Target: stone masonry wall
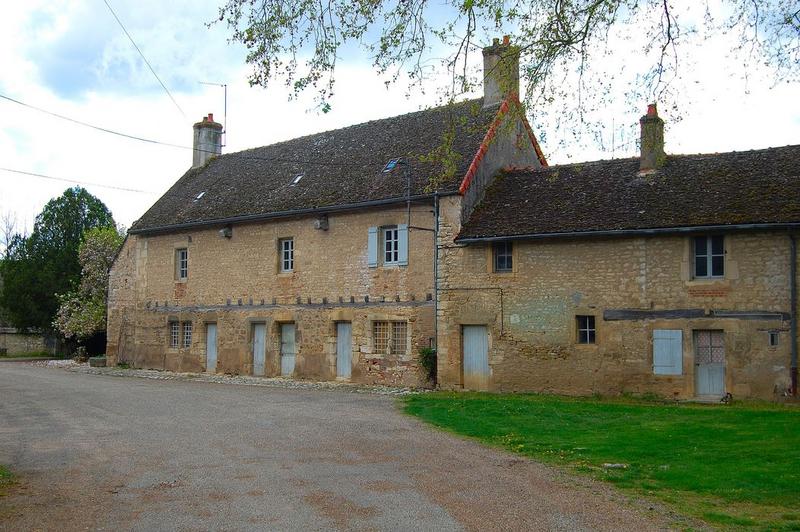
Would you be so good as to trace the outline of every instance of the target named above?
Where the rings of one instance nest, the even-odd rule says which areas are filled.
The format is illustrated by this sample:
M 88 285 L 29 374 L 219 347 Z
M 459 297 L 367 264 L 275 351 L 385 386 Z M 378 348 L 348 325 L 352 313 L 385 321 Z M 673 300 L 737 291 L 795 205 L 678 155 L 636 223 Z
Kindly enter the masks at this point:
M 221 236 L 216 228 L 161 235 L 129 237 L 111 271 L 109 289 L 108 338 L 107 354 L 111 363 L 126 362 L 136 367 L 161 368 L 182 371 L 204 371 L 206 358 L 206 324 L 217 323 L 218 345 L 217 372 L 251 374 L 253 323 L 267 324 L 267 376 L 279 375 L 280 323 L 296 324 L 296 378 L 332 379 L 336 377 L 336 322 L 345 321 L 352 323 L 353 366 L 352 382 L 416 385 L 425 383 L 416 362 L 416 351 L 433 343 L 433 235 L 428 231 L 410 229 L 408 266 L 367 266 L 368 228 L 407 223 L 405 206 L 329 215 L 329 230 L 314 229 L 315 217 L 293 218 L 261 223 L 234 225 L 230 240 Z M 404 353 L 376 354 L 373 343 L 372 325 L 374 321 L 407 321 L 407 349 Z M 190 348 L 169 348 L 169 321 L 193 322 L 192 342 Z M 294 239 L 294 272 L 280 273 L 278 240 L 289 237 Z M 411 226 L 433 228 L 432 205 L 413 204 Z M 188 248 L 189 272 L 186 281 L 175 281 L 175 249 Z
M 463 387 L 461 332 L 462 325 L 487 325 L 489 333 L 490 390 L 533 391 L 573 394 L 655 393 L 667 397 L 688 398 L 695 395 L 693 330 L 708 329 L 724 330 L 726 362 L 725 389 L 734 395 L 770 399 L 789 388 L 790 343 L 789 238 L 784 232 L 734 233 L 725 235 L 725 278 L 717 281 L 694 280 L 691 275 L 691 236 L 659 236 L 636 238 L 517 241 L 513 242 L 513 273 L 493 273 L 491 244 L 455 245 L 452 240 L 458 230 L 459 198 L 448 198 L 442 203 L 438 342 L 440 383 L 446 388 Z M 683 333 L 683 375 L 674 376 L 653 375 L 653 329 L 681 329 Z M 606 312 L 635 309 L 647 311 L 695 309 L 690 317 L 655 317 L 648 319 L 606 319 Z M 576 315 L 595 315 L 598 341 L 591 345 L 577 344 Z M 778 332 L 778 346 L 769 346 L 769 331 Z M 739 314 L 734 317 L 719 317 L 724 310 Z M 754 312 L 770 313 L 759 318 Z

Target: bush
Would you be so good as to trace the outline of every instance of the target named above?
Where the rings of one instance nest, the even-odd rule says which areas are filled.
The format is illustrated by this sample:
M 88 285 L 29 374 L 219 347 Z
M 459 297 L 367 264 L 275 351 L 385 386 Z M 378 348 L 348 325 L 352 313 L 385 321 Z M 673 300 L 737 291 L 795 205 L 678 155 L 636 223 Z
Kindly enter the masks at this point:
M 419 351 L 418 360 L 420 365 L 425 371 L 426 377 L 432 384 L 436 385 L 437 375 L 437 354 L 435 349 L 429 348 L 421 348 Z

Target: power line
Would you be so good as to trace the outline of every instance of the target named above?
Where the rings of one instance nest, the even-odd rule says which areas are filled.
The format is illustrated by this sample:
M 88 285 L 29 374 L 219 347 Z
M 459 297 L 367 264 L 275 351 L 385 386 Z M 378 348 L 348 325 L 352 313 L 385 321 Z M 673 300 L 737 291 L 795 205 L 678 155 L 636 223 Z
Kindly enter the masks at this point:
M 0 170 L 13 173 L 53 180 L 78 184 L 83 185 L 87 185 L 123 191 L 130 192 L 148 194 L 157 194 L 157 192 L 121 187 L 90 182 L 81 181 L 73 179 L 55 177 L 37 173 L 1 167 Z
M 187 118 L 184 112 L 165 85 L 156 73 L 155 71 L 136 43 L 107 0 L 103 0 L 111 13 L 139 54 L 154 76 L 158 81 L 166 93 L 184 117 Z
M 7 100 L 20 105 L 49 115 L 54 117 L 80 125 L 97 130 L 111 134 L 131 139 L 149 143 L 184 149 L 192 149 L 191 147 L 168 143 L 145 138 L 120 132 L 94 125 L 53 112 L 44 109 L 15 99 L 4 95 L 0 93 L 0 98 Z
M 175 148 L 187 150 L 196 150 L 193 147 L 155 140 L 120 132 L 85 122 L 56 113 L 21 101 L 4 95 L 0 93 L 0 98 L 17 104 L 72 123 L 107 133 L 138 141 Z M 248 155 L 238 152 L 239 153 L 226 154 L 226 157 L 238 157 L 253 160 L 269 162 L 279 162 L 291 164 L 342 167 L 362 167 L 361 165 L 353 164 L 293 159 L 274 157 L 261 157 L 252 155 Z M 198 149 L 197 152 L 206 153 L 217 154 L 217 152 L 212 150 L 202 150 Z

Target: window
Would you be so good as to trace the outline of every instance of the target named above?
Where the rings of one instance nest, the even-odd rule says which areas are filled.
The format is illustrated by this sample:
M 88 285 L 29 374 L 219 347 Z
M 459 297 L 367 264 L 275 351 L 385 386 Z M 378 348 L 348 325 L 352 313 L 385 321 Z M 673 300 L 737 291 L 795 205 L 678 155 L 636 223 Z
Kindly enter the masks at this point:
M 192 322 L 183 322 L 183 347 L 187 348 L 191 346 L 192 336 Z
M 724 237 L 721 235 L 703 236 L 694 237 L 694 278 L 719 278 L 724 277 Z
M 774 346 L 779 346 L 779 332 L 777 331 L 769 331 L 769 346 L 775 347 Z
M 373 324 L 373 330 L 374 352 L 380 354 L 405 354 L 408 348 L 407 331 L 407 322 L 403 321 L 375 321 Z
M 399 236 L 397 226 L 392 227 L 387 227 L 383 229 L 384 255 L 384 264 L 399 264 Z
M 720 330 L 694 330 L 696 364 L 725 364 L 724 336 L 724 332 Z
M 175 274 L 177 280 L 186 280 L 188 277 L 188 249 L 184 248 L 176 249 L 175 256 L 175 265 L 176 269 Z
M 294 268 L 294 249 L 293 238 L 279 240 L 279 245 L 281 257 L 280 270 L 282 272 L 292 272 Z
M 587 315 L 576 316 L 577 328 L 577 339 L 579 344 L 594 344 L 596 340 L 595 317 Z
M 171 348 L 179 348 L 179 324 L 176 320 L 169 323 L 170 338 L 170 342 L 169 344 Z
M 407 323 L 400 321 L 392 322 L 391 352 L 398 354 L 406 353 L 407 349 Z
M 512 242 L 495 242 L 493 245 L 493 252 L 494 272 L 512 272 Z

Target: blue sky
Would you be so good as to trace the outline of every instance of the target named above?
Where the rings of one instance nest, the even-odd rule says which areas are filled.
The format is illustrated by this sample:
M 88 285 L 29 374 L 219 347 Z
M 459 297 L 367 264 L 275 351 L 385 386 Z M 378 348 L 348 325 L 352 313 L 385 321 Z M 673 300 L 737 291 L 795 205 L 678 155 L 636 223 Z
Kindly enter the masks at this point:
M 447 84 L 447 75 L 434 69 L 423 90 L 409 90 L 405 78 L 386 88 L 387 77 L 377 76 L 364 52 L 350 46 L 339 59 L 332 113 L 322 114 L 314 110 L 314 93 L 289 101 L 287 89 L 279 82 L 266 89 L 248 86 L 244 48 L 229 43 L 225 25 L 205 26 L 216 17 L 220 0 L 108 0 L 187 115 L 183 116 L 166 96 L 101 0 L 29 0 L 6 3 L 0 27 L 0 93 L 73 118 L 131 134 L 181 145 L 191 144 L 191 125 L 209 112 L 222 117 L 222 90 L 197 83 L 207 81 L 228 83 L 228 151 L 235 151 L 337 127 L 403 113 L 437 104 L 440 87 Z M 191 151 L 134 142 L 70 124 L 0 100 L 0 166 L 112 186 L 143 190 L 137 194 L 93 186 L 86 187 L 108 204 L 118 221 L 129 227 L 190 165 Z M 680 109 L 681 121 L 668 102 L 660 102 L 660 112 L 667 122 L 667 149 L 676 154 L 763 148 L 800 142 L 800 110 L 795 104 L 797 85 L 774 85 L 766 73 L 755 70 L 746 86 L 721 58 L 725 50 L 710 44 L 693 51 L 684 72 L 688 99 Z M 529 117 L 551 163 L 634 155 L 635 142 L 610 152 L 610 137 L 599 144 L 578 123 L 569 123 L 556 130 L 554 120 L 531 108 Z M 48 199 L 58 195 L 71 184 L 0 172 L 0 212 L 15 212 L 21 224 L 31 228 L 33 218 Z M 614 105 L 598 109 L 594 117 L 633 137 L 647 101 L 635 106 L 621 98 Z M 629 55 L 610 59 L 606 67 L 612 72 L 635 71 L 637 43 L 628 41 Z M 574 134 L 581 141 L 563 146 L 558 142 Z M 431 57 L 442 57 L 447 50 L 433 50 Z M 475 67 L 481 54 L 472 54 Z M 489 43 L 488 34 L 480 44 Z

